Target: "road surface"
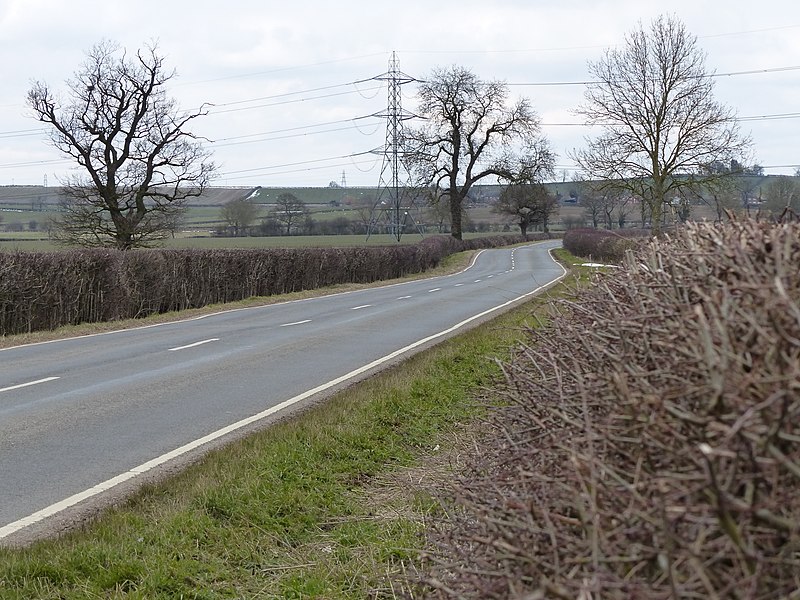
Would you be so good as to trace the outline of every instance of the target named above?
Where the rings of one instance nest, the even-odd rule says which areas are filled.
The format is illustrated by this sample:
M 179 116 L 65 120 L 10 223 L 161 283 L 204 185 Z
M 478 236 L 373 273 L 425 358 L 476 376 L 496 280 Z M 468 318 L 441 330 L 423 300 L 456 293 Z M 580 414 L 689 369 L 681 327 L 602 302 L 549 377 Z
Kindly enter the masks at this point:
M 466 271 L 452 275 L 279 304 L 228 311 L 189 320 L 0 350 L 0 543 L 15 543 L 62 528 L 158 474 L 163 473 L 216 445 L 266 422 L 277 414 L 330 392 L 512 306 L 565 274 L 548 253 L 560 240 L 523 247 L 482 251 Z

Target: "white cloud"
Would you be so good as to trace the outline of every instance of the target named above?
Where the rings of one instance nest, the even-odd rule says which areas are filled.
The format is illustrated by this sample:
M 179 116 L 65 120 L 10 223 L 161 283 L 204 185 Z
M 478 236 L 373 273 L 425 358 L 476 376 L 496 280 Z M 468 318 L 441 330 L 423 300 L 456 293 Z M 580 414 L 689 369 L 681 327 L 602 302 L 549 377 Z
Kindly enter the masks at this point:
M 391 52 L 397 50 L 402 71 L 422 79 L 436 66 L 461 65 L 488 79 L 501 79 L 513 84 L 586 80 L 588 60 L 598 60 L 606 46 L 622 43 L 625 34 L 640 21 L 646 23 L 664 10 L 662 2 L 563 0 L 558 3 L 526 0 L 457 0 L 392 2 L 343 0 L 337 3 L 239 0 L 178 2 L 149 0 L 127 3 L 92 0 L 6 0 L 0 7 L 0 64 L 4 65 L 0 93 L 0 183 L 40 183 L 45 173 L 52 184 L 65 165 L 46 162 L 60 158 L 38 135 L 20 136 L 11 132 L 36 129 L 39 124 L 25 116 L 24 98 L 32 79 L 41 79 L 58 88 L 79 66 L 87 49 L 105 37 L 134 50 L 153 39 L 179 74 L 170 90 L 186 108 L 209 102 L 228 105 L 198 124 L 199 132 L 213 139 L 240 138 L 214 150 L 227 175 L 219 183 L 247 185 L 325 185 L 346 170 L 348 185 L 374 185 L 380 174 L 373 157 L 332 159 L 378 147 L 385 138 L 377 120 L 312 128 L 308 125 L 345 120 L 381 111 L 386 102 L 386 92 L 365 84 L 281 97 L 277 95 L 349 83 L 385 72 Z M 800 8 L 795 2 L 770 0 L 757 4 L 736 0 L 724 4 L 677 0 L 668 9 L 682 19 L 708 53 L 708 66 L 720 73 L 800 65 Z M 746 116 L 797 112 L 796 91 L 800 70 L 718 78 L 718 97 Z M 559 125 L 577 120 L 571 111 L 583 100 L 581 86 L 512 86 L 512 93 L 527 95 L 542 116 L 561 165 L 569 165 L 565 152 L 580 144 L 586 129 Z M 753 131 L 756 156 L 764 165 L 800 163 L 795 141 L 800 133 L 800 119 L 743 122 L 743 129 Z M 407 86 L 403 102 L 413 107 L 413 89 Z M 291 167 L 279 165 L 329 159 Z M 36 165 L 9 167 L 17 163 L 38 161 Z

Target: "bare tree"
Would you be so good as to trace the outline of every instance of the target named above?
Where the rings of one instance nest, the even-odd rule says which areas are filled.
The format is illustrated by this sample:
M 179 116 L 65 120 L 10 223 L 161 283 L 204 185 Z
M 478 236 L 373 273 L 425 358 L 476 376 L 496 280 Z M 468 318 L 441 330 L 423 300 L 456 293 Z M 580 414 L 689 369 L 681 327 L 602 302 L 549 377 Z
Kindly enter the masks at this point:
M 428 202 L 425 213 L 425 218 L 434 224 L 437 233 L 445 233 L 450 227 L 450 220 L 451 214 L 449 202 L 447 197 L 439 198 L 428 197 Z
M 484 82 L 468 70 L 456 66 L 445 70 L 435 70 L 430 78 L 420 86 L 417 113 L 428 121 L 420 128 L 406 130 L 404 142 L 404 159 L 414 176 L 417 187 L 441 190 L 433 196 L 448 201 L 450 208 L 451 236 L 462 239 L 462 220 L 465 199 L 475 183 L 491 175 L 503 180 L 513 181 L 518 177 L 528 177 L 531 182 L 542 169 L 552 170 L 552 153 L 540 132 L 540 123 L 528 100 L 523 99 L 511 104 L 507 85 L 500 82 Z M 522 148 L 521 152 L 513 152 L 513 148 Z
M 354 203 L 353 207 L 358 225 L 359 229 L 365 233 L 369 233 L 374 220 L 376 216 L 377 208 L 375 205 L 375 197 L 370 194 L 359 197 Z
M 613 229 L 615 224 L 620 228 L 624 227 L 635 207 L 635 201 L 626 190 L 610 187 L 603 182 L 593 181 L 583 181 L 575 179 L 578 189 L 580 204 L 583 208 L 584 216 L 590 220 L 596 230 L 602 222 L 607 229 Z
M 602 128 L 601 136 L 587 142 L 586 149 L 574 153 L 574 158 L 591 178 L 605 181 L 606 185 L 624 188 L 647 204 L 654 235 L 660 232 L 665 201 L 679 195 L 681 188 L 709 185 L 713 177 L 693 177 L 702 167 L 715 161 L 730 162 L 731 158 L 742 155 L 749 146 L 749 139 L 740 136 L 735 112 L 714 100 L 712 79 L 705 65 L 705 55 L 697 46 L 696 37 L 688 33 L 678 18 L 661 16 L 654 20 L 647 31 L 641 26 L 627 36 L 623 47 L 608 50 L 602 59 L 590 65 L 590 72 L 598 82 L 589 84 L 585 97 L 587 102 L 577 110 L 591 123 Z
M 276 200 L 276 205 L 272 212 L 272 216 L 285 227 L 285 235 L 290 235 L 293 229 L 296 229 L 304 224 L 309 214 L 307 206 L 298 198 L 293 194 L 289 192 L 284 192 L 279 194 Z
M 259 211 L 259 207 L 249 200 L 245 198 L 241 198 L 231 200 L 224 204 L 220 210 L 220 216 L 228 225 L 231 229 L 234 236 L 244 234 L 251 225 L 256 221 Z
M 183 112 L 166 94 L 165 86 L 174 76 L 174 71 L 167 71 L 155 45 L 151 45 L 129 57 L 118 45 L 106 41 L 95 45 L 87 54 L 87 61 L 67 85 L 69 92 L 65 103 L 44 82 L 35 82 L 27 97 L 28 103 L 38 120 L 51 126 L 50 140 L 57 149 L 75 160 L 83 172 L 62 182 L 66 196 L 62 206 L 64 212 L 57 220 L 57 238 L 64 242 L 86 246 L 114 246 L 121 249 L 150 245 L 153 241 L 164 238 L 173 229 L 188 197 L 201 195 L 215 169 L 199 139 L 185 129 L 191 121 L 207 112 L 203 109 Z
M 515 183 L 504 188 L 493 208 L 494 212 L 511 217 L 519 227 L 521 235 L 526 236 L 529 226 L 541 226 L 543 231 L 547 232 L 550 218 L 558 209 L 558 202 L 556 197 L 547 190 L 546 186 L 541 183 Z
M 795 212 L 800 212 L 800 178 L 782 175 L 770 180 L 766 188 L 766 207 L 776 216 L 781 214 L 784 210 L 788 209 Z

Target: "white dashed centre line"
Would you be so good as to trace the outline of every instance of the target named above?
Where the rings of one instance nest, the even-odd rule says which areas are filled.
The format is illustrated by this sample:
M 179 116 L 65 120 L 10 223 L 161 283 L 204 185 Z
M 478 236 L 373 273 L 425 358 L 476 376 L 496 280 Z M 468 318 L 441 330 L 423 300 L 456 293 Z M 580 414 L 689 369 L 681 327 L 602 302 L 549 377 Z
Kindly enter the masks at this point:
M 52 381 L 59 379 L 59 377 L 49 377 L 29 382 L 3 388 L 0 388 L 0 393 L 19 389 Z
M 429 292 L 427 293 L 431 293 L 436 292 L 441 290 L 441 288 L 435 288 L 427 291 Z
M 311 322 L 310 318 L 302 321 L 293 322 L 280 325 L 280 327 L 287 327 L 292 326 L 299 325 Z
M 359 310 L 365 308 L 371 307 L 373 305 L 369 304 L 365 304 L 367 305 L 362 305 L 350 308 L 352 309 L 350 310 Z
M 397 300 L 401 300 L 408 299 L 412 298 L 412 296 L 403 296 L 398 298 L 397 299 Z
M 480 279 L 477 279 L 473 282 L 476 283 L 483 281 Z
M 201 341 L 190 344 L 183 346 L 171 348 L 167 351 L 173 352 L 174 351 L 178 351 L 195 347 L 210 343 L 212 342 L 219 341 L 219 338 L 213 338 Z
M 455 287 L 460 287 L 464 285 L 463 283 L 458 283 L 460 284 L 455 284 L 454 288 Z

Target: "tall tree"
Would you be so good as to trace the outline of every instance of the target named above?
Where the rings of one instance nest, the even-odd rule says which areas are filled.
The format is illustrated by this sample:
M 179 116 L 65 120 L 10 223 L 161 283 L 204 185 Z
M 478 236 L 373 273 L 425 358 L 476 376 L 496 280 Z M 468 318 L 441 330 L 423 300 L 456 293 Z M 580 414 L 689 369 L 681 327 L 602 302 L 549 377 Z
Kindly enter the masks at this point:
M 169 234 L 189 197 L 200 195 L 216 169 L 198 138 L 186 129 L 190 122 L 207 112 L 203 109 L 182 112 L 164 89 L 175 71 L 168 71 L 154 44 L 130 56 L 115 43 L 105 41 L 95 45 L 87 54 L 87 60 L 71 81 L 67 81 L 68 97 L 63 103 L 55 92 L 43 82 L 35 82 L 26 99 L 37 119 L 51 127 L 50 140 L 57 149 L 76 161 L 83 172 L 62 180 L 66 196 L 62 214 L 57 221 L 57 237 L 64 242 L 86 246 L 112 246 L 122 249 L 148 245 Z
M 590 178 L 605 181 L 607 186 L 621 187 L 643 200 L 649 210 L 654 235 L 660 231 L 665 202 L 679 195 L 681 188 L 708 186 L 716 176 L 693 177 L 702 167 L 716 161 L 729 163 L 733 157 L 741 156 L 749 146 L 749 140 L 740 135 L 735 112 L 714 100 L 712 79 L 705 65 L 705 54 L 698 48 L 696 39 L 676 17 L 658 16 L 647 30 L 641 26 L 627 36 L 622 47 L 608 50 L 598 62 L 590 64 L 589 70 L 596 81 L 589 84 L 585 95 L 586 101 L 578 110 L 590 123 L 601 128 L 602 133 L 595 139 L 587 140 L 586 148 L 573 156 Z
M 552 171 L 553 156 L 546 141 L 541 135 L 539 119 L 526 98 L 511 102 L 507 85 L 500 82 L 485 82 L 466 69 L 456 66 L 443 70 L 436 70 L 419 88 L 419 105 L 415 111 L 427 121 L 421 128 L 406 130 L 404 141 L 404 159 L 420 189 L 433 188 L 438 191 L 431 197 L 446 200 L 450 207 L 451 236 L 462 239 L 462 218 L 465 200 L 474 183 L 491 176 L 510 181 L 527 177 L 532 181 L 542 169 Z

